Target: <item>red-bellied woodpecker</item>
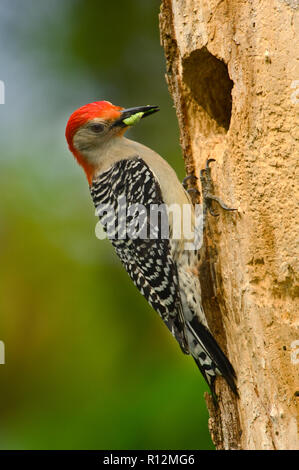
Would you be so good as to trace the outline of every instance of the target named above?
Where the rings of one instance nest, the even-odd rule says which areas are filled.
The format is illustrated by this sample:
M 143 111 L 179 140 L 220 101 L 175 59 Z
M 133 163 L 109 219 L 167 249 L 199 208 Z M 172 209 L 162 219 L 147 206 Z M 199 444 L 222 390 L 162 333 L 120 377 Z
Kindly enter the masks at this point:
M 158 223 L 154 224 L 151 217 L 152 208 L 176 206 L 183 211 L 185 205 L 190 207 L 191 223 L 194 230 L 194 210 L 188 194 L 182 186 L 173 170 L 165 160 L 152 150 L 123 136 L 127 128 L 145 117 L 159 110 L 157 106 L 147 106 L 125 109 L 105 101 L 99 101 L 82 106 L 71 115 L 66 128 L 66 138 L 71 151 L 86 173 L 94 204 L 104 228 L 108 233 L 117 254 L 134 283 L 150 304 L 158 313 L 179 344 L 184 353 L 191 354 L 213 393 L 216 374 L 224 376 L 231 389 L 236 393 L 235 374 L 232 366 L 210 332 L 201 302 L 201 291 L 197 273 L 198 249 L 186 249 L 191 240 L 185 238 L 184 232 L 177 238 L 173 236 L 175 218 L 166 210 L 159 215 L 167 218 L 168 237 L 162 233 L 163 225 L 160 218 Z M 146 236 L 128 236 L 138 214 L 138 226 L 146 230 Z

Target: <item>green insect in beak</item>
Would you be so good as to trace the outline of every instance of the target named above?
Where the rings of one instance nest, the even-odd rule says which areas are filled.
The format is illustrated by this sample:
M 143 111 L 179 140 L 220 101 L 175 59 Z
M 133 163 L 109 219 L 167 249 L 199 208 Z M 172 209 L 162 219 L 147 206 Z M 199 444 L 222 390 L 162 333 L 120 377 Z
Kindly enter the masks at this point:
M 121 115 L 120 118 L 115 121 L 112 126 L 114 127 L 117 126 L 121 127 L 128 126 L 132 126 L 139 122 L 141 119 L 158 111 L 159 111 L 159 107 L 157 106 L 148 105 L 144 106 L 140 106 L 131 108 L 124 109 L 121 111 Z
M 123 123 L 127 125 L 128 126 L 132 126 L 136 124 L 140 121 L 144 114 L 144 112 L 138 112 L 125 119 L 123 119 Z

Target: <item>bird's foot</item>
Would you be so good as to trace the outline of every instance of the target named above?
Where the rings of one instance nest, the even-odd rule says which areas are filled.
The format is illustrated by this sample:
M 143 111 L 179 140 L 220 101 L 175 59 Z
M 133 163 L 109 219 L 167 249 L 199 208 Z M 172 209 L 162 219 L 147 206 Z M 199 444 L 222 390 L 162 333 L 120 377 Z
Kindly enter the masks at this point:
M 219 213 L 216 213 L 213 208 L 213 200 L 224 210 L 229 211 L 235 211 L 238 209 L 228 207 L 221 199 L 213 194 L 214 193 L 213 182 L 211 176 L 211 172 L 210 163 L 216 160 L 211 158 L 207 160 L 205 169 L 200 170 L 200 177 L 202 189 L 203 196 L 204 214 L 208 211 L 212 216 L 217 217 L 219 216 Z
M 200 195 L 200 191 L 194 186 L 196 183 L 198 179 L 194 174 L 189 174 L 183 179 L 182 184 L 184 188 L 188 193 L 193 201 Z
M 185 190 L 187 190 L 188 186 L 188 184 L 186 183 L 190 182 L 194 184 L 194 182 L 195 184 L 198 178 L 193 174 L 189 174 L 183 179 L 182 184 Z

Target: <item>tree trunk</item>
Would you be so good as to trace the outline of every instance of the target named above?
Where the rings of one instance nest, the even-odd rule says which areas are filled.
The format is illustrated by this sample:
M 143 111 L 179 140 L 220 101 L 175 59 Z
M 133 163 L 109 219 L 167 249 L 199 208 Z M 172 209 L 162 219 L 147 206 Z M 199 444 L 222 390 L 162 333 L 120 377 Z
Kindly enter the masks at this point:
M 233 396 L 222 378 L 217 379 L 216 390 L 219 397 L 219 408 L 215 409 L 208 395 L 206 399 L 210 415 L 209 424 L 211 434 L 217 449 L 298 449 L 299 365 L 298 296 L 298 265 L 296 233 L 298 229 L 298 187 L 295 183 L 296 163 L 296 136 L 298 140 L 298 121 L 296 126 L 299 97 L 299 71 L 296 67 L 296 20 L 299 29 L 296 0 L 243 1 L 239 0 L 163 0 L 160 17 L 161 40 L 166 54 L 167 69 L 166 78 L 176 107 L 187 174 L 194 173 L 198 176 L 208 158 L 214 158 L 211 168 L 216 194 L 230 206 L 238 209 L 238 212 L 225 212 L 215 207 L 220 215 L 216 218 L 209 216 L 205 241 L 206 248 L 200 271 L 204 307 L 213 333 L 229 357 L 236 371 L 240 399 Z

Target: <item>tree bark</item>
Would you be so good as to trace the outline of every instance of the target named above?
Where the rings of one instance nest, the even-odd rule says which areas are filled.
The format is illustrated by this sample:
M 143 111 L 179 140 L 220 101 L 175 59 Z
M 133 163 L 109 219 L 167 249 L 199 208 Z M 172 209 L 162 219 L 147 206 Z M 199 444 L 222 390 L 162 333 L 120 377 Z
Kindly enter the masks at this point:
M 216 390 L 219 396 L 219 408 L 215 409 L 210 398 L 205 396 L 210 415 L 209 428 L 217 449 L 298 449 L 299 367 L 298 294 L 298 186 L 296 182 L 296 145 L 298 141 L 299 71 L 296 67 L 296 30 L 299 26 L 297 0 L 242 1 L 238 0 L 163 0 L 160 15 L 161 40 L 166 54 L 166 77 L 176 108 L 187 175 L 194 172 L 199 178 L 199 172 L 209 157 L 217 161 L 211 165 L 216 194 L 238 212 L 225 212 L 216 208 L 220 215 L 216 218 L 209 216 L 205 240 L 206 248 L 200 269 L 204 307 L 213 333 L 229 357 L 236 371 L 240 399 L 233 395 L 222 378 L 217 379 Z

